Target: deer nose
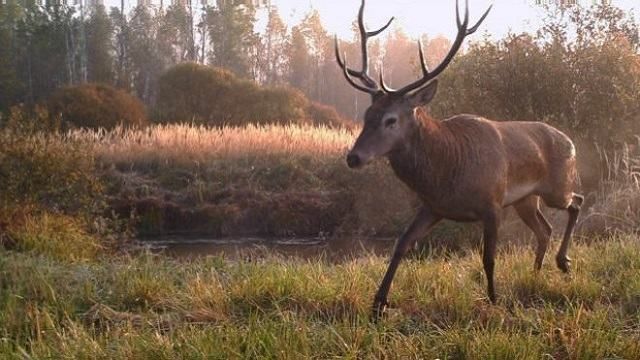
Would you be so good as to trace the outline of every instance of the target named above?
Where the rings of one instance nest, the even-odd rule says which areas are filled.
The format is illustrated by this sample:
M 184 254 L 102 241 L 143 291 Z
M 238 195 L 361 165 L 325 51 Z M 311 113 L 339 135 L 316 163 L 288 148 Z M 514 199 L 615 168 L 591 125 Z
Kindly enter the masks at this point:
M 361 166 L 362 162 L 360 157 L 358 155 L 354 154 L 348 154 L 347 159 L 347 165 L 351 168 L 353 169 L 358 167 Z

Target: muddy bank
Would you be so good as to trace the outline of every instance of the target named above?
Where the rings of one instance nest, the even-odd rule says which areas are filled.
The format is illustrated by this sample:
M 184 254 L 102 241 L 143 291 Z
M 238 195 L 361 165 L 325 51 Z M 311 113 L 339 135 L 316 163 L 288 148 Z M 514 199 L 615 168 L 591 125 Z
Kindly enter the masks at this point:
M 213 238 L 244 237 L 310 237 L 337 233 L 352 209 L 352 203 L 346 194 L 339 192 L 326 193 L 310 192 L 272 193 L 244 190 L 227 189 L 220 192 L 209 202 L 185 204 L 170 198 L 148 197 L 115 200 L 112 206 L 120 216 L 135 215 L 139 236 L 147 237 L 173 235 L 190 236 L 203 236 Z
M 109 207 L 121 218 L 133 220 L 136 235 L 143 238 L 172 236 L 214 238 L 299 238 L 367 236 L 382 237 L 395 236 L 411 218 L 417 203 L 414 196 L 380 164 L 360 173 L 343 171 L 343 164 L 315 168 L 308 164 L 303 167 L 295 163 L 255 164 L 242 169 L 247 173 L 231 175 L 227 173 L 241 171 L 235 167 L 230 170 L 220 165 L 208 165 L 212 170 L 205 174 L 193 170 L 163 169 L 141 171 L 136 169 L 112 167 L 106 176 L 111 184 Z

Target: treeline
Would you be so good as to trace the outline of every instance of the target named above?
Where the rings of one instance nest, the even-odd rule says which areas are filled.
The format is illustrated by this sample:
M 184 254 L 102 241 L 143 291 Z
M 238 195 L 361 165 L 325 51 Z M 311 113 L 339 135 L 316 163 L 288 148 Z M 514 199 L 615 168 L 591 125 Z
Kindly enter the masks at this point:
M 276 7 L 266 5 L 260 6 L 251 1 L 216 0 L 215 5 L 202 7 L 183 2 L 164 8 L 140 5 L 130 10 L 114 7 L 109 10 L 99 5 L 87 9 L 51 2 L 41 5 L 25 0 L 8 0 L 0 5 L 0 48 L 9 50 L 0 52 L 0 111 L 18 103 L 35 103 L 46 98 L 58 87 L 89 82 L 109 84 L 133 93 L 148 106 L 155 107 L 158 93 L 158 81 L 165 71 L 178 64 L 186 62 L 205 64 L 228 69 L 238 77 L 252 80 L 262 85 L 289 85 L 301 90 L 310 100 L 331 105 L 348 117 L 357 117 L 369 100 L 345 84 L 333 57 L 333 37 L 324 28 L 318 13 L 312 10 L 296 26 L 288 27 L 280 16 Z M 384 59 L 390 83 L 408 81 L 415 72 L 411 64 L 416 58 L 415 42 L 398 29 L 389 38 L 384 45 L 373 43 L 372 64 L 381 59 L 384 47 L 388 55 Z M 434 60 L 448 48 L 448 39 L 439 37 L 427 42 L 430 56 Z M 354 66 L 360 58 L 355 31 L 353 40 L 342 45 Z M 256 27 L 258 11 L 268 17 L 265 32 L 257 33 Z
M 280 88 L 288 86 L 297 88 L 312 102 L 331 105 L 347 118 L 359 118 L 371 99 L 347 85 L 334 59 L 332 36 L 326 31 L 317 12 L 312 10 L 296 26 L 286 26 L 276 7 L 247 0 L 217 0 L 210 6 L 178 1 L 166 8 L 140 5 L 128 11 L 123 7 L 108 10 L 101 6 L 84 8 L 53 3 L 38 5 L 27 0 L 4 0 L 0 9 L 0 112 L 18 103 L 36 103 L 47 98 L 59 87 L 90 82 L 111 85 L 140 97 L 151 113 L 166 112 L 167 104 L 160 104 L 161 78 L 169 69 L 186 62 L 228 69 L 238 78 L 273 87 L 276 93 L 255 92 L 263 98 L 282 98 Z M 472 112 L 496 119 L 548 121 L 589 141 L 604 143 L 628 139 L 640 131 L 640 70 L 638 25 L 632 16 L 605 1 L 588 7 L 570 6 L 549 6 L 542 27 L 534 32 L 511 34 L 500 40 L 477 36 L 469 42 L 467 53 L 460 53 L 442 77 L 440 93 L 432 107 L 433 112 L 442 117 L 461 112 Z M 391 28 L 386 36 L 370 43 L 370 61 L 374 70 L 383 63 L 387 80 L 393 86 L 402 86 L 417 76 L 417 43 L 398 28 Z M 448 51 L 451 42 L 445 37 L 423 39 L 429 64 L 434 67 Z M 351 65 L 359 67 L 360 49 L 354 24 L 354 37 L 340 43 Z M 257 32 L 256 26 L 259 15 L 267 19 L 265 31 Z M 298 95 L 293 91 L 289 103 L 295 103 Z
M 461 112 L 480 114 L 488 118 L 500 120 L 545 121 L 561 128 L 582 144 L 597 144 L 607 147 L 629 143 L 640 144 L 640 34 L 638 25 L 632 15 L 610 5 L 601 4 L 586 8 L 550 8 L 544 26 L 535 33 L 511 34 L 498 42 L 487 38 L 472 44 L 464 56 L 459 56 L 441 77 L 439 93 L 431 111 L 443 116 Z

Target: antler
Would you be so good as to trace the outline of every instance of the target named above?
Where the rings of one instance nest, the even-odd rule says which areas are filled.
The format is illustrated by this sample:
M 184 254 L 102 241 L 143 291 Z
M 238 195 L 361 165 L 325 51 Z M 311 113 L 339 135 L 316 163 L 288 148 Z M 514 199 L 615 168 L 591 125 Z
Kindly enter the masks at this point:
M 362 70 L 358 71 L 348 68 L 346 60 L 346 52 L 344 55 L 344 59 L 341 57 L 339 43 L 337 36 L 335 38 L 335 53 L 338 64 L 342 69 L 346 80 L 355 88 L 361 91 L 366 92 L 374 96 L 380 93 L 381 90 L 378 84 L 372 79 L 368 73 L 369 64 L 367 43 L 370 38 L 378 35 L 389 27 L 394 19 L 394 16 L 388 21 L 386 25 L 375 31 L 367 31 L 364 22 L 364 16 L 365 0 L 362 0 L 358 16 L 358 23 L 361 41 L 362 57 Z M 356 77 L 361 83 L 360 85 L 355 81 L 353 77 Z
M 444 60 L 432 71 L 429 70 L 426 62 L 421 41 L 418 41 L 420 61 L 423 77 L 419 80 L 404 87 L 399 90 L 394 90 L 385 85 L 382 65 L 380 71 L 380 84 L 383 92 L 390 94 L 404 95 L 423 86 L 431 80 L 437 77 L 449 64 L 459 50 L 465 38 L 470 35 L 476 32 L 491 10 L 493 5 L 488 8 L 476 24 L 472 27 L 468 29 L 469 21 L 469 13 L 468 0 L 466 2 L 464 20 L 460 19 L 458 0 L 456 0 L 456 16 L 458 31 L 456 38 Z

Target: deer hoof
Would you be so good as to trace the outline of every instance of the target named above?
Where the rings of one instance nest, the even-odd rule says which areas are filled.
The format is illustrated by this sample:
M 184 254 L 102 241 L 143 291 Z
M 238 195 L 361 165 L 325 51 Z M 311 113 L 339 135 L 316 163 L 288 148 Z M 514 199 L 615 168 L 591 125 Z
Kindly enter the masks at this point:
M 490 293 L 488 296 L 490 301 L 492 305 L 496 305 L 497 303 L 497 295 L 496 297 L 495 293 Z
M 556 263 L 559 269 L 564 273 L 569 273 L 570 271 L 571 259 L 566 256 L 556 257 Z
M 371 318 L 373 322 L 377 322 L 384 314 L 386 310 L 389 305 L 388 301 L 385 299 L 381 299 L 383 300 L 376 299 L 373 305 Z

